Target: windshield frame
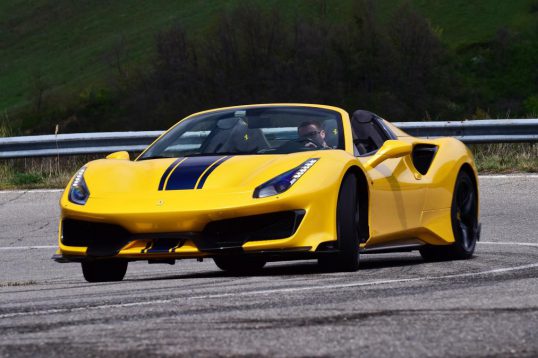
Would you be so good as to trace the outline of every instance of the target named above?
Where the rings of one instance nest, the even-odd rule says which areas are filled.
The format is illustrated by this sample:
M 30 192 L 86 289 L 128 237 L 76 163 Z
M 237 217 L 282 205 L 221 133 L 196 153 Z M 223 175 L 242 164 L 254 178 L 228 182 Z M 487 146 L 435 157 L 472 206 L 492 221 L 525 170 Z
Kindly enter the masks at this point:
M 334 148 L 317 148 L 301 150 L 285 153 L 280 153 L 273 151 L 250 153 L 197 153 L 180 157 L 206 156 L 217 155 L 260 155 L 283 154 L 290 154 L 299 152 L 319 150 L 346 150 L 346 137 L 344 134 L 345 128 L 343 110 L 334 107 L 318 105 L 298 104 L 292 104 L 284 103 L 282 104 L 254 105 L 238 106 L 215 109 L 196 113 L 188 116 L 179 121 L 160 136 L 143 151 L 134 161 L 164 158 L 179 158 L 176 156 L 162 156 L 156 155 L 155 157 L 146 155 L 154 148 L 158 145 L 180 125 L 192 120 L 202 117 L 212 117 L 216 115 L 228 113 L 232 111 L 251 110 L 261 110 L 265 109 L 270 110 L 295 110 L 299 109 L 310 110 L 321 112 L 326 112 L 334 117 L 337 127 L 338 135 L 337 133 L 338 145 Z M 185 132 L 181 132 L 181 135 Z

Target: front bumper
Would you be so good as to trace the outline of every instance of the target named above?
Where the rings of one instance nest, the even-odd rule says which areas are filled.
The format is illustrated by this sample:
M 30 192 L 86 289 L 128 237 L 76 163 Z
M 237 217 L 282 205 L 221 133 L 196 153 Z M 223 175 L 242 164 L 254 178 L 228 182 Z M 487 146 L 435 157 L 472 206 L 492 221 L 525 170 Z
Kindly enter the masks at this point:
M 84 256 L 93 258 L 118 256 L 142 257 L 158 255 L 203 255 L 240 253 L 244 252 L 243 246 L 247 243 L 260 243 L 291 238 L 297 231 L 305 215 L 305 210 L 294 210 L 213 221 L 208 223 L 201 232 L 151 233 L 134 234 L 119 225 L 69 219 L 62 220 L 60 230 L 60 243 L 65 248 L 85 249 Z M 70 258 L 67 252 L 57 259 L 64 260 Z M 77 254 L 70 256 L 81 256 Z
M 199 258 L 235 253 L 304 252 L 314 252 L 320 243 L 336 240 L 336 203 L 338 191 L 329 186 L 318 186 L 316 192 L 298 187 L 293 193 L 260 199 L 253 199 L 251 191 L 220 193 L 216 191 L 176 191 L 134 196 L 127 193 L 121 197 L 99 198 L 90 198 L 85 206 L 81 206 L 70 203 L 65 195 L 61 201 L 61 217 L 59 231 L 59 249 L 54 257 L 61 261 L 76 261 L 106 257 L 114 257 L 133 260 Z M 72 231 L 70 239 L 64 239 L 64 224 L 70 220 L 105 226 L 114 226 L 114 230 L 98 230 L 90 237 L 77 243 L 77 235 L 83 235 L 94 229 L 82 227 L 68 228 Z M 88 241 L 96 238 L 101 244 L 89 245 Z
M 316 251 L 319 244 L 336 240 L 331 220 L 320 221 L 316 208 L 312 208 L 308 210 L 300 209 L 288 211 L 283 211 L 211 221 L 201 231 L 132 233 L 119 225 L 100 222 L 92 222 L 65 218 L 60 222 L 59 249 L 52 258 L 58 262 L 77 262 L 112 257 L 131 260 L 157 260 L 212 257 L 219 255 L 255 254 L 274 259 L 308 258 Z

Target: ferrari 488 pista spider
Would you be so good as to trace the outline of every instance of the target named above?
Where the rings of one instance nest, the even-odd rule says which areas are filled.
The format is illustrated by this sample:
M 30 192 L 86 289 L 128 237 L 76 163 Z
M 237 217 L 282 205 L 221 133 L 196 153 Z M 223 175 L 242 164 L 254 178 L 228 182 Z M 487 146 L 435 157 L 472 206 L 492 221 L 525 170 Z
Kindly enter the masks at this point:
M 346 111 L 330 106 L 303 104 L 265 104 L 216 109 L 195 114 L 182 120 L 161 136 L 135 159 L 130 161 L 128 152 L 118 152 L 85 165 L 75 174 L 62 195 L 59 231 L 59 248 L 53 258 L 60 262 L 80 262 L 84 276 L 90 282 L 123 280 L 129 261 L 145 260 L 151 263 L 173 263 L 177 260 L 212 258 L 220 269 L 236 273 L 245 273 L 260 269 L 269 261 L 301 259 L 315 259 L 327 270 L 355 271 L 358 267 L 360 253 L 419 250 L 425 260 L 465 259 L 471 257 L 480 234 L 477 173 L 471 154 L 464 144 L 453 138 L 425 139 L 412 137 L 375 114 L 360 109 L 350 117 Z

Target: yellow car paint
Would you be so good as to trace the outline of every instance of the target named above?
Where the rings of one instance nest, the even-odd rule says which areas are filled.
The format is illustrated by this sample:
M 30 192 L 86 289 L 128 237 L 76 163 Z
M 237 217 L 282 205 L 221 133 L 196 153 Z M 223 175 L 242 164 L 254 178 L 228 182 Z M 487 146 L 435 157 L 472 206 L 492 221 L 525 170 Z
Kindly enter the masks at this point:
M 385 121 L 385 125 L 397 136 L 372 155 L 355 157 L 349 114 L 342 109 L 323 105 L 285 103 L 230 107 L 226 109 L 262 106 L 304 106 L 327 109 L 338 112 L 342 116 L 345 145 L 345 150 L 320 150 L 286 154 L 221 156 L 197 179 L 196 188 L 205 172 L 212 170 L 201 189 L 185 190 L 157 190 L 162 180 L 165 187 L 173 171 L 181 168 L 182 162 L 175 159 L 159 159 L 143 161 L 129 161 L 125 154 L 116 154 L 88 163 L 84 177 L 91 193 L 85 205 L 74 204 L 67 198 L 72 179 L 60 199 L 61 214 L 59 230 L 59 254 L 68 259 L 72 257 L 85 257 L 87 248 L 63 245 L 61 220 L 72 219 L 119 225 L 132 234 L 146 234 L 201 231 L 211 221 L 290 210 L 302 209 L 306 213 L 296 232 L 290 237 L 273 240 L 247 242 L 242 246 L 245 252 L 302 248 L 314 253 L 321 243 L 336 240 L 336 205 L 341 182 L 350 169 L 358 170 L 365 176 L 369 192 L 368 209 L 369 239 L 360 246 L 365 248 L 414 242 L 442 245 L 454 243 L 450 215 L 450 209 L 455 182 L 459 169 L 468 164 L 476 176 L 477 172 L 470 152 L 462 143 L 452 138 L 426 139 L 412 137 Z M 130 242 L 123 247 L 116 256 L 132 260 L 142 260 L 166 258 L 178 259 L 212 256 L 200 250 L 189 239 L 180 247 L 171 249 L 165 253 L 147 253 L 152 243 L 151 237 Z M 320 158 L 292 188 L 280 194 L 264 198 L 253 198 L 254 188 L 312 158 Z M 430 144 L 439 146 L 432 165 L 426 174 L 422 175 L 415 168 L 409 154 L 410 148 L 420 144 Z M 187 118 L 214 111 L 199 112 Z M 167 177 L 163 175 L 168 168 L 172 168 Z

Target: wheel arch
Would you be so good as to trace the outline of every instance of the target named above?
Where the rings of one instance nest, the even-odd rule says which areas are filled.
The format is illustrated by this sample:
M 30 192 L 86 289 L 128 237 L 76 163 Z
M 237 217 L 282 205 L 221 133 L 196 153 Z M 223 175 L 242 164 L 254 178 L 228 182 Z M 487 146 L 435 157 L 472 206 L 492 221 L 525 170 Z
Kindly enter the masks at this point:
M 360 243 L 366 242 L 370 236 L 369 221 L 369 204 L 370 196 L 368 182 L 367 178 L 365 174 L 360 167 L 356 166 L 352 166 L 348 169 L 343 177 L 346 177 L 348 175 L 354 175 L 357 181 L 358 190 L 359 212 L 359 236 Z
M 448 137 L 427 141 L 430 143 L 438 146 L 437 152 L 427 174 L 431 179 L 428 186 L 426 201 L 422 210 L 427 211 L 444 209 L 451 206 L 454 187 L 459 173 L 463 170 L 472 178 L 474 184 L 474 188 L 478 190 L 478 183 L 476 166 L 470 151 L 462 142 L 454 138 Z M 435 198 L 433 201 L 427 198 Z
M 480 211 L 480 204 L 479 206 L 480 200 L 480 196 L 478 188 L 478 182 L 477 175 L 475 171 L 471 165 L 466 162 L 461 165 L 459 172 L 466 172 L 470 177 L 473 183 L 473 187 L 474 187 L 477 198 L 477 216 L 479 215 Z

